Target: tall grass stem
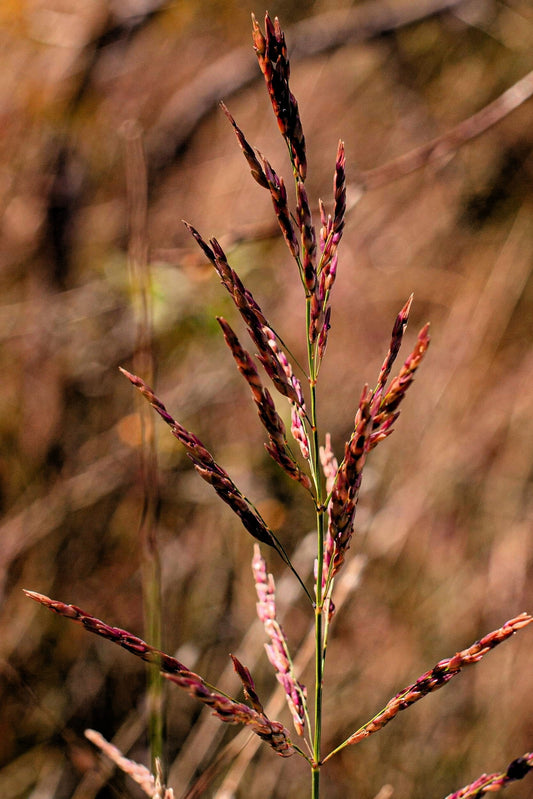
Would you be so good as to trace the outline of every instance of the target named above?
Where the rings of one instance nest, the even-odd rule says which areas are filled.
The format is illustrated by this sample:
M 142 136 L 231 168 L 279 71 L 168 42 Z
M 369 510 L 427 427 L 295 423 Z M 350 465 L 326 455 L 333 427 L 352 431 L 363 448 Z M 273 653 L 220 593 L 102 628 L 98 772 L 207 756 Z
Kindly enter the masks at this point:
M 149 244 L 147 224 L 147 171 L 141 129 L 135 121 L 129 121 L 123 127 L 125 151 L 129 230 L 128 266 L 132 303 L 135 315 L 136 337 L 133 359 L 135 371 L 144 374 L 153 382 L 154 374 L 152 284 L 149 260 Z M 154 416 L 147 404 L 139 396 L 138 407 L 140 427 L 140 481 L 143 494 L 141 518 L 138 532 L 141 556 L 141 571 L 144 621 L 147 640 L 157 650 L 162 650 L 162 619 L 161 570 L 157 539 L 157 531 L 159 508 L 159 487 Z M 163 679 L 160 670 L 147 667 L 148 690 L 147 695 L 149 739 L 152 767 L 154 774 L 157 762 L 163 762 L 164 715 L 163 708 Z

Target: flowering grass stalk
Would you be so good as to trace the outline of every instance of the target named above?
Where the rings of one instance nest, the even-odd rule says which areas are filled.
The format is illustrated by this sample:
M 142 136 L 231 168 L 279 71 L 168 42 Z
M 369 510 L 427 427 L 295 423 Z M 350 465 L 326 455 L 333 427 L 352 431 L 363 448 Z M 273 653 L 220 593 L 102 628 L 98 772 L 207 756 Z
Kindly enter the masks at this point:
M 322 744 L 324 672 L 330 623 L 335 613 L 334 596 L 335 581 L 348 556 L 364 469 L 371 451 L 391 434 L 406 394 L 427 351 L 430 342 L 428 325 L 423 325 L 412 348 L 395 376 L 391 376 L 406 330 L 413 299 L 411 295 L 394 320 L 389 347 L 373 387 L 363 386 L 352 427 L 340 464 L 333 451 L 330 437 L 319 432 L 317 387 L 332 320 L 331 304 L 346 213 L 345 145 L 339 141 L 333 173 L 333 203 L 331 215 L 323 202 L 319 201 L 320 227 L 317 233 L 305 185 L 307 166 L 305 139 L 297 102 L 289 87 L 290 68 L 284 36 L 277 19 L 272 21 L 267 13 L 264 32 L 253 17 L 253 43 L 280 131 L 286 143 L 295 187 L 296 208 L 290 209 L 285 183 L 268 160 L 251 146 L 226 107 L 222 105 L 255 181 L 270 194 L 276 218 L 302 284 L 305 312 L 306 370 L 298 377 L 288 350 L 249 289 L 241 281 L 216 238 L 206 241 L 190 223 L 186 226 L 228 291 L 255 347 L 257 359 L 279 395 L 290 403 L 290 436 L 269 390 L 265 387 L 252 355 L 247 351 L 226 319 L 217 319 L 236 366 L 248 385 L 267 439 L 266 450 L 279 467 L 311 497 L 316 515 L 316 554 L 312 587 L 298 574 L 283 543 L 202 442 L 171 415 L 150 386 L 140 376 L 121 370 L 171 429 L 173 435 L 185 449 L 197 472 L 231 509 L 255 541 L 252 568 L 258 598 L 257 611 L 268 638 L 265 651 L 285 694 L 295 731 L 295 736 L 280 721 L 267 718 L 249 669 L 232 655 L 234 667 L 243 685 L 245 703 L 231 698 L 175 659 L 124 630 L 110 626 L 77 607 L 28 591 L 28 596 L 57 613 L 80 623 L 88 630 L 119 645 L 145 661 L 157 665 L 167 679 L 212 709 L 213 714 L 223 722 L 247 727 L 283 758 L 298 754 L 311 769 L 311 799 L 319 799 L 321 768 L 337 753 L 379 731 L 403 710 L 446 684 L 466 666 L 477 662 L 488 652 L 533 621 L 527 613 L 520 614 L 451 658 L 445 659 L 394 696 L 376 715 L 327 753 Z M 314 682 L 309 691 L 296 677 L 289 639 L 277 618 L 275 584 L 258 544 L 276 551 L 296 576 L 307 597 L 314 620 Z M 531 753 L 513 762 L 504 774 L 484 775 L 447 799 L 468 799 L 498 789 L 524 776 L 533 766 Z M 128 769 L 130 761 L 121 762 L 121 754 L 109 749 L 111 757 Z M 147 780 L 148 790 L 155 790 L 155 781 Z

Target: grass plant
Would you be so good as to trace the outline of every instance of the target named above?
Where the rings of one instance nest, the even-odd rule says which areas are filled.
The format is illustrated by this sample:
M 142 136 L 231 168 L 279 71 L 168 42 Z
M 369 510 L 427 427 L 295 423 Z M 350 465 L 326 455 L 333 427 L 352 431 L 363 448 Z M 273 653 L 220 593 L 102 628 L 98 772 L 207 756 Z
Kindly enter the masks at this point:
M 339 141 L 333 173 L 333 204 L 329 213 L 324 203 L 319 203 L 320 225 L 316 224 L 306 190 L 307 162 L 305 139 L 297 102 L 289 87 L 290 70 L 285 37 L 276 18 L 273 22 L 267 14 L 264 31 L 253 17 L 253 44 L 281 134 L 286 144 L 294 181 L 295 207 L 291 209 L 285 183 L 268 160 L 251 146 L 227 108 L 222 104 L 254 180 L 271 195 L 274 212 L 302 286 L 305 321 L 304 333 L 307 364 L 300 365 L 231 265 L 217 238 L 206 240 L 190 223 L 185 224 L 231 297 L 255 348 L 257 361 L 247 350 L 226 318 L 217 319 L 236 366 L 248 386 L 267 439 L 266 450 L 282 471 L 307 494 L 316 516 L 316 545 L 312 584 L 296 569 L 284 536 L 273 531 L 259 511 L 199 438 L 176 421 L 143 377 L 121 370 L 168 426 L 172 434 L 185 449 L 197 473 L 231 509 L 254 541 L 251 571 L 257 594 L 257 613 L 265 628 L 267 657 L 284 692 L 293 730 L 267 715 L 248 667 L 232 654 L 235 672 L 242 682 L 244 701 L 237 700 L 214 686 L 177 659 L 161 651 L 158 640 L 151 644 L 127 631 L 105 623 L 84 610 L 29 590 L 26 595 L 58 614 L 72 620 L 158 668 L 166 679 L 208 706 L 220 721 L 247 728 L 282 758 L 299 757 L 310 772 L 310 797 L 320 799 L 320 772 L 332 758 L 382 729 L 401 712 L 428 694 L 444 686 L 466 666 L 479 662 L 488 652 L 533 621 L 528 613 L 520 613 L 460 652 L 439 662 L 394 696 L 364 724 L 327 751 L 323 745 L 323 692 L 328 689 L 325 671 L 328 643 L 336 615 L 335 584 L 350 555 L 359 494 L 365 466 L 370 453 L 390 435 L 400 414 L 400 406 L 429 347 L 429 326 L 424 324 L 398 370 L 393 372 L 407 328 L 413 297 L 409 297 L 393 322 L 390 344 L 374 386 L 363 385 L 351 432 L 339 463 L 328 436 L 319 426 L 319 378 L 332 324 L 332 302 L 346 211 L 345 145 Z M 310 686 L 302 684 L 288 637 L 277 616 L 275 580 L 268 570 L 264 552 L 274 552 L 289 567 L 300 586 L 314 629 L 314 678 Z M 127 759 L 93 730 L 86 735 L 124 771 L 134 778 L 148 796 L 172 798 L 172 788 L 163 786 L 159 757 L 154 758 L 156 775 Z M 499 789 L 525 776 L 533 766 L 533 752 L 515 759 L 505 771 L 482 776 L 447 799 L 470 799 Z M 265 374 L 282 400 L 289 403 L 290 431 L 264 380 Z

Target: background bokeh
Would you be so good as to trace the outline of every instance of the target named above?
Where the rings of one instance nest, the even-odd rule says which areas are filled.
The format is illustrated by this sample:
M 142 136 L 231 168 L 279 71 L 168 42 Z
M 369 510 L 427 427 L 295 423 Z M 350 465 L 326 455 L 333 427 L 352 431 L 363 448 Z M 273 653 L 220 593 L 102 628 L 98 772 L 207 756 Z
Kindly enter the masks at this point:
M 217 100 L 223 98 L 247 136 L 288 177 L 287 161 L 250 43 L 249 5 L 242 0 L 158 2 L 154 0 L 4 0 L 1 7 L 0 144 L 1 263 L 0 524 L 0 795 L 5 799 L 138 797 L 136 785 L 104 768 L 82 731 L 91 726 L 115 741 L 133 758 L 148 763 L 144 666 L 129 654 L 49 613 L 22 596 L 23 586 L 78 605 L 109 623 L 143 634 L 139 530 L 143 504 L 137 397 L 116 367 L 131 368 L 138 340 L 138 321 L 128 268 L 128 198 L 142 202 L 142 182 L 126 183 L 133 131 L 142 129 L 146 153 L 155 385 L 172 413 L 203 440 L 309 571 L 308 535 L 314 521 L 304 492 L 279 473 L 264 453 L 262 429 L 213 317 L 223 314 L 240 329 L 228 296 L 179 221 L 185 217 L 203 233 L 219 237 L 234 266 L 294 353 L 303 357 L 303 302 L 298 277 L 274 225 L 269 196 L 253 182 Z M 346 2 L 280 2 L 269 10 L 298 44 L 291 79 L 308 139 L 309 197 L 330 202 L 338 138 L 346 142 L 349 210 L 333 299 L 332 331 L 320 383 L 320 420 L 340 457 L 364 383 L 376 380 L 396 314 L 412 291 L 416 294 L 404 352 L 427 319 L 432 323 L 432 343 L 392 437 L 371 456 L 365 475 L 348 580 L 338 588 L 347 596 L 333 630 L 326 675 L 325 750 L 342 740 L 419 674 L 521 611 L 532 609 L 533 314 L 533 99 L 446 158 L 434 159 L 421 170 L 361 192 L 359 176 L 444 133 L 491 102 L 533 68 L 533 11 L 529 0 L 479 0 L 431 15 L 443 2 L 360 3 L 361 21 L 380 12 L 387 21 L 418 5 L 428 13 L 409 25 L 342 34 L 332 48 L 312 53 L 312 40 L 338 23 Z M 324 773 L 324 797 L 340 797 L 440 797 L 532 749 L 533 637 L 529 628 L 373 737 L 331 761 Z M 212 682 L 238 694 L 237 679 L 228 672 L 228 652 L 243 653 L 265 698 L 274 688 L 257 622 L 250 566 L 252 540 L 196 474 L 178 444 L 160 421 L 156 424 L 160 502 L 157 532 L 162 563 L 163 646 Z M 301 760 L 276 758 L 266 746 L 245 760 L 215 760 L 236 731 L 224 728 L 178 690 L 168 691 L 165 744 L 170 783 L 181 798 L 204 776 L 196 796 L 305 797 L 309 777 Z M 279 600 L 292 605 L 284 624 L 296 651 L 308 629 L 307 609 L 292 580 L 268 552 L 269 566 L 280 580 Z M 533 782 L 508 788 L 508 796 L 533 797 Z M 310 24 L 304 37 L 291 27 L 303 19 Z

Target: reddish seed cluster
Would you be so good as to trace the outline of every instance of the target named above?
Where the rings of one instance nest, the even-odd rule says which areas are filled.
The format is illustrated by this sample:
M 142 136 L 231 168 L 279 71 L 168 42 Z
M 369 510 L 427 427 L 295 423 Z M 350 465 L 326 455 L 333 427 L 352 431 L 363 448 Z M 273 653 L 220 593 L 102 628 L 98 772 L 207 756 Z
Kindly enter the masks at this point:
M 431 670 L 422 675 L 412 684 L 401 691 L 389 701 L 383 710 L 348 739 L 348 744 L 354 744 L 376 732 L 388 723 L 401 711 L 431 692 L 440 688 L 460 672 L 463 667 L 477 662 L 492 649 L 533 621 L 533 616 L 523 613 L 508 621 L 500 628 L 488 634 L 464 650 L 452 657 L 441 661 Z M 459 799 L 460 794 L 453 799 Z
M 374 394 L 382 392 L 389 377 L 391 369 L 399 352 L 405 331 L 408 323 L 409 315 L 413 299 L 412 293 L 408 300 L 397 316 L 392 330 L 391 339 L 389 350 L 381 368 Z
M 329 536 L 334 544 L 332 578 L 336 574 L 342 565 L 353 533 L 353 524 L 362 478 L 362 474 L 369 448 L 369 439 L 372 431 L 373 415 L 371 400 L 373 396 L 366 386 L 362 394 L 355 420 L 354 430 L 349 440 L 346 444 L 343 462 L 337 471 L 331 495 L 330 508 Z
M 75 606 L 56 601 L 32 591 L 25 591 L 26 595 L 58 614 L 82 624 L 87 630 L 115 643 L 149 663 L 157 665 L 167 678 L 210 707 L 218 718 L 227 723 L 246 725 L 273 748 L 280 756 L 287 757 L 294 753 L 287 731 L 280 722 L 270 720 L 263 714 L 218 692 L 207 685 L 201 677 L 188 669 L 176 659 L 152 647 L 141 639 L 122 629 L 110 626 Z
M 244 287 L 239 277 L 229 265 L 222 249 L 216 240 L 212 239 L 209 246 L 192 226 L 186 223 L 188 228 L 217 271 L 230 294 L 246 325 L 250 336 L 258 351 L 258 358 L 279 392 L 288 398 L 291 404 L 291 432 L 299 446 L 303 457 L 309 459 L 310 447 L 305 425 L 305 405 L 301 384 L 294 374 L 291 364 L 281 348 L 273 331 L 250 292 Z M 311 486 L 310 478 L 299 468 L 287 449 L 283 426 L 273 407 L 270 394 L 261 391 L 259 378 L 249 355 L 240 345 L 237 338 L 225 321 L 223 325 L 227 342 L 235 357 L 238 367 L 249 383 L 259 410 L 259 415 L 269 434 L 270 442 L 266 450 L 292 478 L 300 482 L 309 490 Z
M 216 462 L 211 454 L 197 437 L 185 429 L 170 415 L 161 401 L 141 378 L 121 369 L 123 373 L 159 414 L 170 427 L 173 434 L 185 447 L 199 475 L 212 486 L 221 499 L 228 504 L 239 517 L 246 530 L 256 539 L 276 549 L 275 541 L 270 530 L 262 518 L 240 491 L 224 469 Z
M 294 375 L 291 364 L 283 351 L 279 346 L 276 338 L 271 330 L 265 329 L 265 335 L 267 336 L 269 345 L 285 374 L 289 383 L 293 386 L 297 399 L 296 401 L 291 401 L 291 432 L 295 440 L 299 445 L 303 458 L 308 460 L 310 456 L 310 445 L 304 422 L 306 413 L 304 398 L 301 384 L 297 377 Z
M 265 19 L 265 35 L 261 30 L 254 16 L 252 15 L 253 27 L 252 31 L 253 41 L 260 68 L 264 76 L 274 112 L 279 128 L 289 147 L 291 157 L 300 178 L 305 181 L 307 167 L 305 141 L 297 102 L 289 87 L 290 68 L 284 35 L 277 18 L 272 22 L 267 12 Z
M 266 177 L 275 213 L 282 233 L 291 253 L 294 258 L 298 258 L 300 253 L 299 243 L 292 222 L 288 203 L 287 194 L 283 179 L 277 175 L 271 165 L 266 158 L 262 158 L 262 162 L 264 173 Z
M 476 799 L 483 796 L 485 793 L 498 791 L 515 781 L 524 778 L 533 768 L 533 752 L 529 752 L 521 757 L 514 760 L 507 768 L 506 772 L 494 773 L 489 775 L 483 774 L 472 783 L 447 796 L 446 799 Z
M 333 558 L 332 577 L 336 574 L 341 566 L 350 543 L 363 469 L 368 453 L 392 432 L 392 427 L 399 414 L 398 407 L 411 383 L 429 345 L 428 324 L 421 330 L 414 348 L 397 375 L 386 389 L 386 383 L 399 350 L 406 327 L 412 300 L 411 296 L 397 316 L 392 332 L 389 350 L 381 368 L 376 387 L 372 392 L 364 388 L 355 421 L 354 430 L 345 447 L 344 459 L 336 474 L 331 491 L 331 499 L 329 507 L 329 528 L 325 548 L 325 562 L 329 568 L 329 561 Z
M 268 189 L 269 185 L 267 177 L 260 162 L 257 157 L 255 152 L 246 139 L 243 133 L 236 123 L 234 119 L 223 102 L 220 105 L 234 129 L 238 141 L 242 151 L 249 165 L 252 176 L 257 183 L 264 188 Z
M 258 357 L 279 392 L 293 402 L 298 402 L 298 396 L 292 383 L 287 377 L 284 369 L 278 358 L 274 354 L 269 344 L 269 337 L 272 332 L 265 317 L 250 291 L 245 288 L 237 274 L 229 265 L 225 253 L 216 239 L 212 239 L 209 246 L 192 226 L 185 222 L 186 226 L 215 268 L 221 279 L 222 283 L 230 294 L 247 327 L 250 336 L 258 349 Z
M 252 731 L 273 748 L 275 752 L 283 757 L 290 757 L 295 751 L 291 745 L 288 732 L 280 722 L 270 720 L 265 715 L 242 703 L 236 701 L 209 688 L 199 676 L 191 672 L 175 674 L 165 674 L 167 679 L 185 690 L 192 696 L 211 708 L 215 716 L 225 723 L 238 724 L 249 727 Z
M 319 455 L 326 484 L 326 493 L 329 495 L 332 491 L 339 466 L 331 445 L 331 437 L 329 433 L 325 436 L 325 443 L 323 447 L 320 447 Z M 323 570 L 322 579 L 322 589 L 325 589 L 327 577 L 330 569 L 330 565 L 335 553 L 335 542 L 333 536 L 333 527 L 331 521 L 331 501 L 328 505 L 328 516 L 329 522 L 324 547 Z M 330 614 L 335 610 L 330 600 Z
M 331 312 L 329 303 L 331 290 L 335 282 L 337 267 L 337 250 L 343 233 L 346 208 L 346 199 L 345 156 L 344 145 L 341 140 L 338 146 L 333 184 L 335 205 L 333 218 L 326 213 L 324 204 L 320 201 L 321 228 L 319 237 L 320 257 L 317 269 L 318 282 L 311 297 L 311 314 L 309 332 L 309 339 L 312 344 L 318 340 L 318 357 L 321 362 L 325 352 Z
M 262 186 L 269 189 L 280 228 L 291 253 L 297 262 L 310 305 L 309 341 L 316 347 L 317 364 L 323 359 L 326 348 L 331 314 L 329 299 L 336 275 L 337 263 L 337 250 L 342 234 L 346 209 L 345 146 L 339 141 L 334 176 L 334 217 L 328 216 L 321 203 L 320 259 L 317 266 L 317 241 L 307 194 L 304 185 L 306 169 L 305 146 L 298 106 L 289 88 L 290 69 L 284 38 L 276 18 L 273 23 L 267 13 L 265 20 L 265 34 L 253 17 L 253 40 L 260 67 L 264 75 L 278 125 L 287 142 L 296 180 L 296 220 L 299 228 L 300 242 L 296 236 L 283 180 L 277 176 L 271 164 L 251 147 L 225 106 L 222 106 L 233 127 L 254 179 Z
M 381 440 L 392 432 L 391 426 L 399 416 L 397 409 L 414 379 L 415 374 L 429 346 L 430 341 L 429 332 L 429 324 L 426 324 L 419 333 L 416 344 L 398 374 L 392 381 L 388 389 L 382 391 L 379 408 L 373 422 L 374 428 L 371 438 L 371 449 Z
M 316 287 L 316 253 L 317 249 L 316 240 L 316 236 L 306 190 L 302 181 L 298 180 L 296 184 L 297 196 L 297 204 L 296 208 L 301 237 L 302 259 L 302 274 L 304 285 L 309 296 L 311 297 Z
M 268 389 L 264 388 L 256 368 L 250 355 L 241 345 L 236 335 L 227 321 L 218 316 L 218 321 L 222 329 L 226 341 L 232 353 L 238 368 L 250 387 L 254 401 L 257 407 L 260 420 L 269 437 L 269 444 L 265 446 L 267 451 L 271 456 L 291 478 L 303 484 L 306 489 L 311 490 L 311 480 L 300 468 L 288 448 L 284 425 L 275 408 L 273 400 Z
M 232 659 L 235 671 L 239 676 L 243 685 L 244 694 L 247 700 L 254 709 L 259 713 L 263 714 L 264 712 L 263 706 L 257 694 L 254 682 L 250 672 L 238 659 L 235 655 L 230 655 Z

